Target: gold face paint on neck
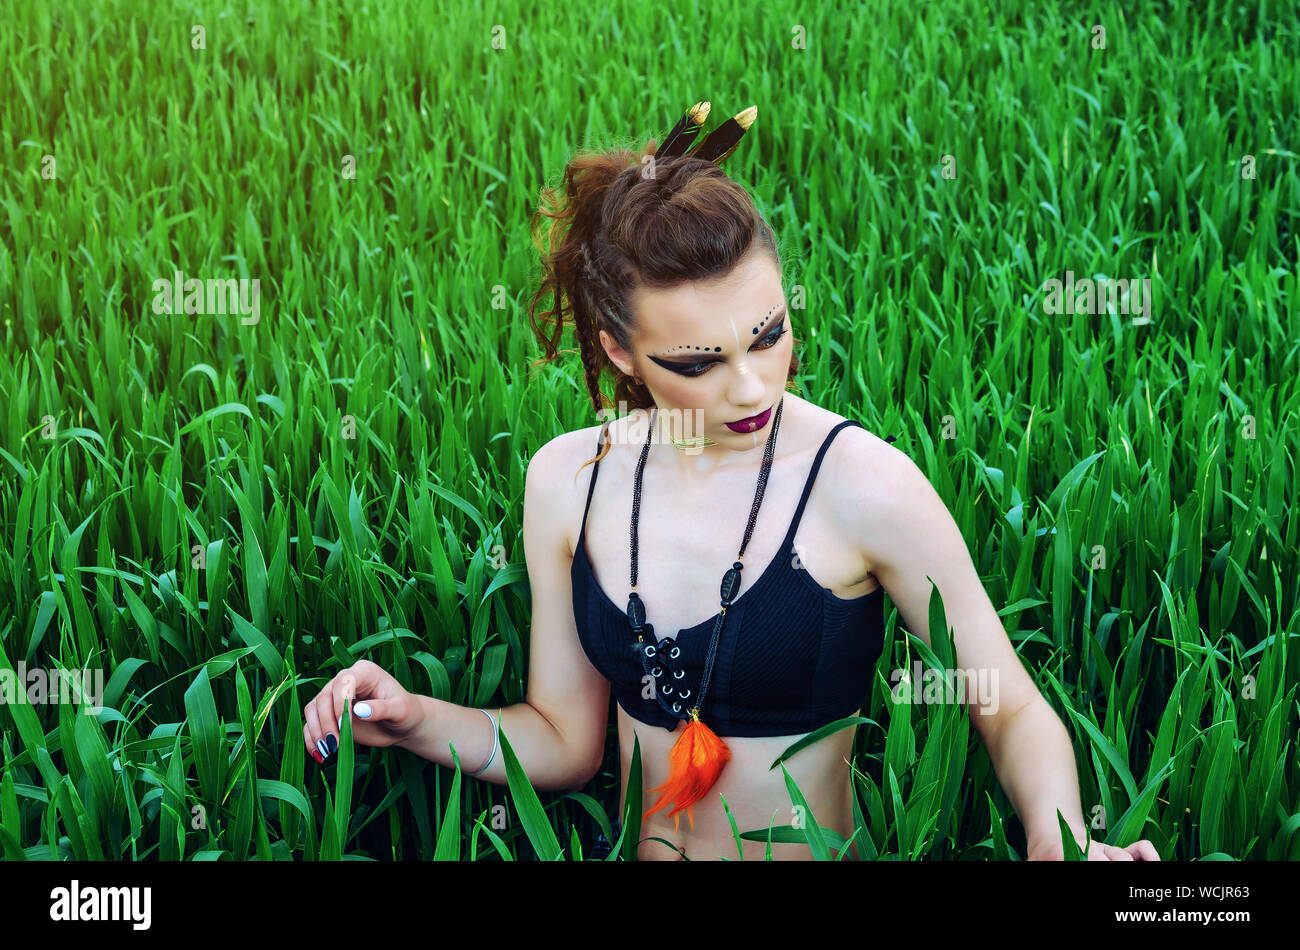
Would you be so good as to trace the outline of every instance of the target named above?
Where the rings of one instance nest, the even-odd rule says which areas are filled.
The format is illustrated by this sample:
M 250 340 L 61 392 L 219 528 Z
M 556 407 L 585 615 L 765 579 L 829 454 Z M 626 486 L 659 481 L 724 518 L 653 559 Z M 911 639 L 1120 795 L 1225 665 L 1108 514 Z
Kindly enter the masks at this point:
M 717 442 L 706 437 L 699 437 L 683 439 L 672 437 L 672 442 L 677 449 L 688 454 L 693 454 L 706 447 L 719 444 Z

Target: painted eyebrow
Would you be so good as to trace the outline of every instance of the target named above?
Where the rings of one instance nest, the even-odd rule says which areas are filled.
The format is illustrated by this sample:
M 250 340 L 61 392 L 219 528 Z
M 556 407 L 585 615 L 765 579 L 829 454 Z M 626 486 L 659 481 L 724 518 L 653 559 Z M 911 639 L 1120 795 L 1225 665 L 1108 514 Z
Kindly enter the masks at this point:
M 648 354 L 649 358 L 665 368 L 680 367 L 686 367 L 704 363 L 722 362 L 723 358 L 714 354 L 713 350 L 705 350 L 710 355 L 704 355 L 679 359 L 667 359 Z M 787 304 L 782 304 L 773 315 L 772 319 L 783 318 L 787 315 Z M 772 330 L 767 331 L 759 339 L 765 338 Z M 753 330 L 757 337 L 757 327 Z

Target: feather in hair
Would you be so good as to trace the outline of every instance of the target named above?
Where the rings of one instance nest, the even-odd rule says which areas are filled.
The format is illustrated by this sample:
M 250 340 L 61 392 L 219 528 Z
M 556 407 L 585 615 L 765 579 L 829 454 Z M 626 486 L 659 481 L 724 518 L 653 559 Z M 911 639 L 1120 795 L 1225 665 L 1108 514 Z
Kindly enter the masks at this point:
M 757 106 L 751 106 L 725 122 L 706 136 L 695 149 L 688 154 L 692 157 L 696 157 L 719 164 L 732 154 L 745 132 L 751 127 L 757 116 Z

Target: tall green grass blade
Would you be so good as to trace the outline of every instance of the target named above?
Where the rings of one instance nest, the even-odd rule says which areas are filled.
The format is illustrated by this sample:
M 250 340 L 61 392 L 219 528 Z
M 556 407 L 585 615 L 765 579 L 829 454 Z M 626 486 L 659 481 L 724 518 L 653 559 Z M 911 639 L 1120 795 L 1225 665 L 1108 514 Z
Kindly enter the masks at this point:
M 562 854 L 558 840 L 543 807 L 508 741 L 505 729 L 500 729 L 500 741 L 509 789 L 522 825 L 528 838 L 541 861 L 561 860 Z

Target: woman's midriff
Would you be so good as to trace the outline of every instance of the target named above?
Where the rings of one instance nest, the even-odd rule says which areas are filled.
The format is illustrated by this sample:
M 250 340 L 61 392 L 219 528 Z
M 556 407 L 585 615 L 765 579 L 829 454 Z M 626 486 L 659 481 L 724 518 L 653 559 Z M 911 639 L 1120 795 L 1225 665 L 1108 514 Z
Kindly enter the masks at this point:
M 638 860 L 701 860 L 738 859 L 742 858 L 721 800 L 724 796 L 739 833 L 807 822 L 796 813 L 780 767 L 768 770 L 774 760 L 801 735 L 773 737 L 723 737 L 731 756 L 706 798 L 695 804 L 693 829 L 683 808 L 675 820 L 665 815 L 674 805 L 666 805 L 641 824 Z M 856 727 L 843 729 L 801 750 L 783 764 L 803 794 L 818 825 L 835 831 L 848 840 L 854 830 L 851 773 L 848 763 Z M 640 743 L 643 790 L 642 812 L 652 806 L 657 797 L 649 791 L 666 780 L 669 773 L 669 752 L 685 726 L 680 724 L 674 732 L 634 720 L 617 704 L 621 767 L 620 817 L 624 812 L 634 736 Z M 772 860 L 813 860 L 808 844 L 771 842 Z M 766 842 L 741 839 L 744 860 L 765 860 Z M 843 860 L 857 859 L 856 841 Z M 663 838 L 675 847 L 666 845 L 650 838 Z

